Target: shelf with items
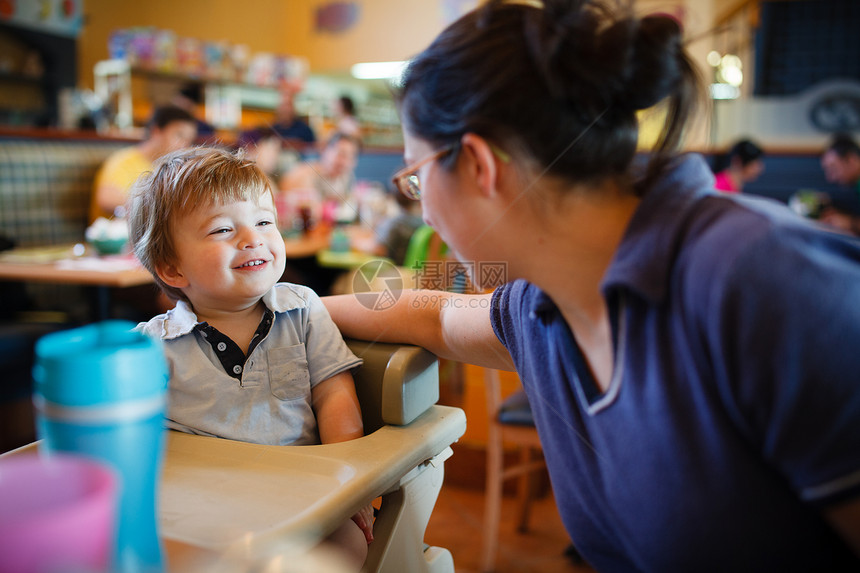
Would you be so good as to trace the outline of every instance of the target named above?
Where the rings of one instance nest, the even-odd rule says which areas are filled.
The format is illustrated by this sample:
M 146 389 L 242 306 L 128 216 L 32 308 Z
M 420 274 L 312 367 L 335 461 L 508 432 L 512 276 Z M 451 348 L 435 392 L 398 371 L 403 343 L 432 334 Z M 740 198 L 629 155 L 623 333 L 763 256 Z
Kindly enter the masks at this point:
M 162 105 L 169 102 L 183 86 L 191 84 L 202 88 L 207 122 L 220 129 L 235 130 L 242 127 L 242 111 L 246 108 L 274 109 L 277 105 L 280 88 L 289 87 L 297 91 L 307 74 L 308 64 L 304 57 L 264 53 L 251 54 L 247 46 L 178 36 L 173 31 L 151 27 L 135 27 L 115 30 L 109 36 L 108 49 L 113 62 L 123 62 L 128 71 L 130 96 L 135 100 L 142 96 L 153 105 Z M 257 103 L 261 96 L 266 101 L 262 104 Z
M 75 39 L 0 22 L 0 125 L 26 127 L 54 125 L 57 120 L 57 103 L 60 91 L 64 88 L 74 85 L 76 75 L 75 64 Z

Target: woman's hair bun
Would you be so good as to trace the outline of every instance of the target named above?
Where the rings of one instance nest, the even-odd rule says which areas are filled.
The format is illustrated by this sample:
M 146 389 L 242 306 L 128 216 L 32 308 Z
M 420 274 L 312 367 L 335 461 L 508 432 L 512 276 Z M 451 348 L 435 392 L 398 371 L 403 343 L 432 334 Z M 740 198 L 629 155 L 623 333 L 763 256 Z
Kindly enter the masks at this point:
M 627 10 L 617 15 L 621 18 L 606 18 L 612 12 L 606 4 L 593 0 L 544 0 L 543 9 L 533 13 L 534 19 L 526 21 L 525 33 L 532 56 L 550 91 L 555 97 L 576 101 L 578 106 L 585 104 L 593 114 L 611 105 L 616 110 L 630 112 L 650 107 L 674 92 L 683 75 L 682 29 L 675 18 L 665 14 L 656 14 L 639 19 Z M 602 25 L 609 19 L 609 25 Z
M 634 110 L 644 109 L 654 105 L 675 91 L 684 74 L 683 67 L 681 36 L 682 30 L 677 20 L 671 16 L 660 14 L 645 17 L 638 21 L 633 38 L 628 67 L 620 76 L 625 79 L 618 95 L 616 103 Z
M 688 61 L 681 45 L 681 30 L 677 22 L 663 15 L 637 19 L 630 0 L 489 0 L 448 27 L 409 65 L 398 97 L 404 128 L 439 147 L 457 142 L 464 133 L 476 133 L 547 168 L 547 173 L 581 182 L 626 173 L 638 146 L 640 124 L 634 112 L 666 99 L 666 111 L 663 128 L 653 148 L 648 170 L 655 173 L 677 148 L 687 119 L 693 114 L 700 85 L 692 63 Z

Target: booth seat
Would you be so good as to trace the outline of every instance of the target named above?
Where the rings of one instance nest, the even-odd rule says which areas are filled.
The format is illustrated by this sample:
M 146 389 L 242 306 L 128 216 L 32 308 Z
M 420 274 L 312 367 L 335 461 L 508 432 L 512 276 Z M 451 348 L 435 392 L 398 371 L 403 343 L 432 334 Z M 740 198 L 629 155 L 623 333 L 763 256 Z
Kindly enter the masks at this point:
M 82 242 L 87 224 L 89 204 L 95 173 L 107 156 L 117 150 L 132 144 L 131 141 L 87 139 L 54 139 L 17 136 L 13 137 L 0 135 L 0 235 L 9 239 L 18 247 L 72 244 Z M 80 287 L 45 284 L 28 284 L 25 288 L 33 307 L 24 310 L 56 310 L 68 312 L 81 307 L 84 296 Z
M 111 153 L 131 144 L 127 141 L 0 138 L 0 233 L 14 239 L 19 247 L 72 243 L 82 241 L 87 223 L 88 211 L 93 182 L 97 169 Z

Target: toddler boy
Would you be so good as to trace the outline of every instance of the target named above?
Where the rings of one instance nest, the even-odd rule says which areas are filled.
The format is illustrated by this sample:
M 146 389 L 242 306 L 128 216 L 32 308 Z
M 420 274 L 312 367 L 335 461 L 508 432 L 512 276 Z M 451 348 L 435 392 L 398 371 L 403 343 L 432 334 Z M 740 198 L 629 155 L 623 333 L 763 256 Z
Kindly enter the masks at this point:
M 135 253 L 168 296 L 177 301 L 175 307 L 136 328 L 162 340 L 170 369 L 167 427 L 185 432 L 271 445 L 299 445 L 339 442 L 363 436 L 362 419 L 350 370 L 362 363 L 348 348 L 318 297 L 309 287 L 278 282 L 285 269 L 285 246 L 276 224 L 277 219 L 270 180 L 254 163 L 220 149 L 196 148 L 168 154 L 134 186 L 128 205 L 130 234 Z M 362 564 L 372 535 L 372 509 L 367 506 L 331 538 Z

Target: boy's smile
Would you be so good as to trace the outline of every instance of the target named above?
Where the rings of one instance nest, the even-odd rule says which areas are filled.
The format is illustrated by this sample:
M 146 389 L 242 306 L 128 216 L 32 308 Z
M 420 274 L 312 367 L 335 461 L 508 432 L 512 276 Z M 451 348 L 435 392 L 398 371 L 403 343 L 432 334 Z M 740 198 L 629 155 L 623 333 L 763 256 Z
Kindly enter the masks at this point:
M 183 290 L 195 309 L 235 310 L 255 304 L 282 276 L 285 264 L 284 242 L 275 224 L 275 211 L 271 194 L 260 196 L 259 203 L 242 200 L 222 205 L 213 204 L 200 207 L 173 222 L 171 226 L 178 261 L 159 270 L 165 282 Z

